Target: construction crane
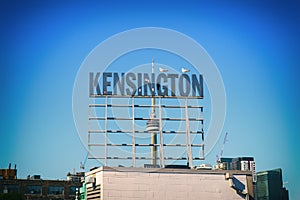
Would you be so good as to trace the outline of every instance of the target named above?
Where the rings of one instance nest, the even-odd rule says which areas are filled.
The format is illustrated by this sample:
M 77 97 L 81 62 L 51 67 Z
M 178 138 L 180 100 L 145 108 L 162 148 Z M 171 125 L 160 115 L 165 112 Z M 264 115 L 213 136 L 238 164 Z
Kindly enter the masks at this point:
M 227 141 L 228 132 L 226 132 L 225 135 L 221 150 L 219 154 L 220 155 L 216 155 L 217 159 L 217 162 L 220 163 L 221 162 L 221 158 L 223 154 L 224 149 L 226 141 Z
M 80 162 L 80 167 L 84 173 L 85 171 L 85 166 L 88 158 L 89 152 L 87 152 L 86 156 L 83 162 Z
M 86 184 L 85 177 L 84 177 L 82 182 L 82 186 L 79 190 L 77 187 L 76 192 L 76 196 L 75 200 L 84 200 L 88 199 L 86 197 Z M 80 168 L 81 168 L 83 173 L 85 173 L 85 167 L 88 157 L 89 153 L 88 151 L 83 162 L 80 162 Z

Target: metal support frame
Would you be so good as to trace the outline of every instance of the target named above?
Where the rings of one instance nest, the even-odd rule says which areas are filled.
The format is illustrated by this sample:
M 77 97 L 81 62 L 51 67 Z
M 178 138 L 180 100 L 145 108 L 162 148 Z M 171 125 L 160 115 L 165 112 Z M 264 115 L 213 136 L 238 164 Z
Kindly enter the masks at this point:
M 188 99 L 186 98 L 185 108 L 186 122 L 186 144 L 187 150 L 186 148 L 187 156 L 190 168 L 192 165 L 193 167 L 193 161 L 192 152 L 190 136 L 189 119 L 188 109 L 187 104 L 188 106 Z
M 107 166 L 108 149 L 107 145 L 108 141 L 108 132 L 107 134 L 108 126 L 108 119 L 107 121 L 108 117 L 108 97 L 106 97 L 106 102 L 105 106 L 106 104 L 105 111 L 105 166 Z
M 131 100 L 132 106 L 132 166 L 135 167 L 136 167 L 136 150 L 135 135 L 135 122 L 134 118 L 135 120 L 134 105 L 134 97 L 132 97 L 132 102 Z
M 202 130 L 201 128 L 202 135 L 201 139 L 202 137 L 202 145 L 203 143 L 202 148 L 202 152 L 201 150 L 203 159 L 205 157 L 204 150 L 205 152 L 204 138 L 204 125 L 203 121 L 201 121 L 202 125 Z M 203 107 L 199 108 L 201 109 L 201 113 L 203 113 Z
M 91 143 L 90 136 L 91 138 L 91 133 L 89 130 L 88 135 L 88 153 L 87 157 L 89 158 L 89 154 L 91 150 L 90 148 L 92 147 L 89 145 Z M 91 128 L 90 120 L 89 120 L 91 116 L 91 109 L 89 106 L 88 115 L 88 130 L 92 129 Z
M 162 123 L 162 113 L 161 102 L 161 98 L 159 98 L 159 123 L 160 129 L 159 127 L 160 131 L 159 130 L 160 138 L 160 162 L 161 168 L 164 168 L 165 167 L 164 154 L 164 143 L 163 138 Z
M 196 109 L 203 113 L 203 107 L 190 105 L 189 104 L 188 98 L 181 97 L 181 99 L 185 99 L 185 105 L 162 105 L 162 100 L 165 97 L 156 97 L 158 100 L 158 105 L 136 105 L 135 96 L 131 97 L 131 102 L 128 104 L 109 104 L 109 99 L 115 97 L 107 95 L 99 97 L 101 98 L 105 97 L 105 104 L 97 104 L 99 103 L 89 104 L 88 141 L 89 152 L 91 151 L 91 147 L 99 147 L 104 146 L 104 157 L 100 156 L 88 157 L 92 159 L 99 159 L 104 160 L 105 167 L 109 164 L 108 160 L 118 159 L 121 160 L 132 160 L 132 166 L 136 168 L 136 160 L 153 160 L 153 158 L 143 157 L 137 156 L 137 148 L 148 147 L 148 148 L 159 147 L 159 158 L 161 168 L 165 168 L 165 160 L 184 160 L 188 161 L 190 168 L 194 165 L 193 160 L 204 160 L 204 125 L 202 116 L 193 118 L 189 117 L 189 109 Z M 141 133 L 150 134 L 145 130 L 135 130 L 135 120 L 142 120 L 146 122 L 150 118 L 143 118 L 136 116 L 135 109 L 137 108 L 158 108 L 159 131 L 157 132 L 155 136 L 159 136 L 159 144 L 145 144 L 137 143 L 136 137 L 136 133 Z M 130 133 L 132 138 L 131 140 L 131 144 L 109 144 L 108 142 L 110 134 L 121 134 L 124 133 Z M 132 120 L 131 130 L 112 130 L 109 126 L 109 120 Z M 186 140 L 185 144 L 164 144 L 164 134 L 186 134 Z M 132 152 L 130 157 L 118 157 L 118 155 L 108 155 L 108 147 L 112 148 L 115 147 L 122 147 L 124 146 L 128 146 L 132 148 Z M 109 116 L 109 109 L 113 107 L 126 107 L 132 109 L 131 114 L 133 116 L 127 118 L 115 116 Z M 163 125 L 164 121 L 185 121 L 186 126 L 185 131 L 181 130 L 177 131 L 167 130 L 163 130 Z M 165 147 L 171 147 L 173 148 L 180 147 L 186 146 L 186 157 L 165 157 Z M 163 116 L 162 111 L 163 108 L 174 109 L 185 109 L 185 118 L 172 118 Z M 92 130 L 90 121 L 105 120 L 105 125 L 104 130 Z M 97 143 L 93 143 L 91 134 L 104 134 L 105 136 L 104 144 Z M 97 116 L 97 112 L 95 112 L 96 116 L 92 116 L 92 108 L 96 108 L 99 107 L 105 107 L 104 116 Z M 201 129 L 190 131 L 190 123 L 193 121 L 197 121 L 201 122 Z M 198 141 L 191 141 L 191 135 L 202 134 L 201 143 Z M 198 155 L 200 156 L 193 155 L 193 147 L 202 148 L 199 150 L 203 153 Z

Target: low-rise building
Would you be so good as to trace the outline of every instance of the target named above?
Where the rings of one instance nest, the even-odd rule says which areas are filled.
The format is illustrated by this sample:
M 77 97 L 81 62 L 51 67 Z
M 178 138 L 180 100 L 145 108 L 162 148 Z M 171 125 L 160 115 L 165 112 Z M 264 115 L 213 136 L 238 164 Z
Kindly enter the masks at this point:
M 80 179 L 78 175 L 84 176 L 84 172 L 79 174 L 75 174 L 77 178 L 73 178 L 69 180 L 45 180 L 41 179 L 40 175 L 27 176 L 27 179 L 17 179 L 15 173 L 15 176 L 2 176 L 6 178 L 0 179 L 0 195 L 4 195 L 12 193 L 18 194 L 24 197 L 24 199 L 40 200 L 41 199 L 49 200 L 55 199 L 74 200 L 76 197 L 76 192 L 81 186 L 81 182 L 77 180 Z M 2 171 L 6 171 L 9 169 L 4 169 Z M 12 172 L 8 174 L 13 174 Z
M 191 169 L 153 168 L 101 167 L 85 173 L 85 185 L 86 199 L 114 200 L 119 199 L 151 200 L 156 199 L 180 199 L 184 200 L 189 199 L 204 199 L 208 200 L 223 199 L 237 200 L 244 199 L 250 200 L 254 199 L 254 192 L 252 180 L 252 174 L 250 171 L 226 170 L 201 170 Z
M 80 182 L 74 182 L 63 180 L 38 180 L 18 179 L 13 180 L 0 180 L 0 193 L 4 194 L 9 193 L 18 193 L 24 195 L 25 199 L 75 199 L 76 188 L 80 188 L 81 184 Z

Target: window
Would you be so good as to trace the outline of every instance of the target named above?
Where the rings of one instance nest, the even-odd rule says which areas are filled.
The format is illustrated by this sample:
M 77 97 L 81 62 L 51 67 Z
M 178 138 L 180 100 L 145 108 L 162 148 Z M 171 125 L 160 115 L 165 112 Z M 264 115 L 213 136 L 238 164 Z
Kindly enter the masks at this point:
M 62 186 L 49 186 L 48 189 L 48 194 L 53 195 L 63 195 L 64 193 L 64 187 Z
M 19 186 L 14 184 L 12 185 L 8 184 L 10 185 L 4 185 L 3 189 L 4 187 L 3 193 L 9 193 L 14 192 L 18 193 L 19 191 Z
M 28 194 L 42 194 L 42 186 L 36 185 L 28 185 L 27 184 L 25 193 Z
M 76 189 L 77 187 L 79 192 L 79 187 L 73 186 L 71 186 L 70 189 L 70 195 L 76 195 Z

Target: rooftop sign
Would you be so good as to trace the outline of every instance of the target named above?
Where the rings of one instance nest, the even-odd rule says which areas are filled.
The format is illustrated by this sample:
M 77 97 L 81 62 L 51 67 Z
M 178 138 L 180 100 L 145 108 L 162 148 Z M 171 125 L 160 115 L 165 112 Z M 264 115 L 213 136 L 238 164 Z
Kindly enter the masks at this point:
M 131 72 L 127 73 L 109 72 L 90 72 L 89 77 L 89 93 L 90 97 L 94 97 L 106 95 L 123 96 L 130 96 L 147 97 L 152 96 L 167 97 L 192 97 L 203 98 L 203 79 L 202 75 L 193 74 L 189 75 L 184 73 L 185 74 L 179 74 L 169 73 L 171 74 L 161 73 L 157 74 L 153 73 L 135 73 Z
M 172 133 L 177 136 L 188 133 L 195 134 L 202 134 L 202 129 L 187 130 L 183 127 L 190 127 L 183 122 L 199 123 L 198 116 L 202 108 L 199 103 L 207 105 L 207 111 L 210 115 L 210 122 L 206 125 L 205 150 L 206 154 L 212 150 L 218 139 L 222 130 L 226 112 L 226 95 L 221 75 L 216 65 L 205 49 L 192 38 L 178 31 L 157 27 L 143 27 L 122 32 L 108 38 L 95 47 L 84 60 L 81 65 L 74 82 L 72 103 L 74 119 L 79 136 L 82 142 L 88 150 L 91 146 L 90 141 L 94 142 L 93 137 L 103 142 L 108 134 L 117 130 L 114 137 L 120 141 L 105 141 L 107 151 L 110 144 L 124 148 L 122 158 L 133 156 L 125 154 L 133 152 L 142 146 L 122 146 L 131 142 L 125 139 L 133 140 L 143 136 L 144 138 L 148 120 L 151 120 L 149 116 L 149 108 L 157 110 L 156 118 L 160 120 L 159 124 L 161 135 Z M 155 70 L 150 70 L 149 59 L 156 58 L 159 62 Z M 97 157 L 100 152 L 97 145 L 92 147 L 93 151 L 88 153 L 93 157 Z M 124 140 L 118 139 L 118 133 L 128 133 Z M 203 102 L 204 90 L 204 77 L 205 79 L 205 91 L 209 96 Z M 137 151 L 136 155 L 141 158 L 141 162 L 146 156 L 138 154 L 143 152 Z M 106 152 L 106 159 L 115 157 Z M 168 110 L 174 109 L 182 110 L 177 113 Z M 147 98 L 151 99 L 151 105 L 147 105 Z M 105 138 L 99 138 L 100 132 L 104 134 Z M 166 140 L 165 144 L 175 146 Z M 136 140 L 136 144 L 146 144 Z M 193 112 L 190 108 L 199 109 Z M 110 124 L 102 121 L 110 120 Z M 188 99 L 201 99 L 200 101 Z M 152 107 L 153 101 L 157 103 Z M 89 121 L 87 124 L 87 116 L 89 116 Z M 170 116 L 166 115 L 167 109 Z M 181 158 L 187 158 L 183 154 Z M 169 156 L 175 158 L 174 154 Z M 94 135 L 91 131 L 96 131 Z M 133 138 L 128 138 L 129 134 Z M 167 126 L 163 125 L 168 122 Z M 122 141 L 122 144 L 117 143 Z

